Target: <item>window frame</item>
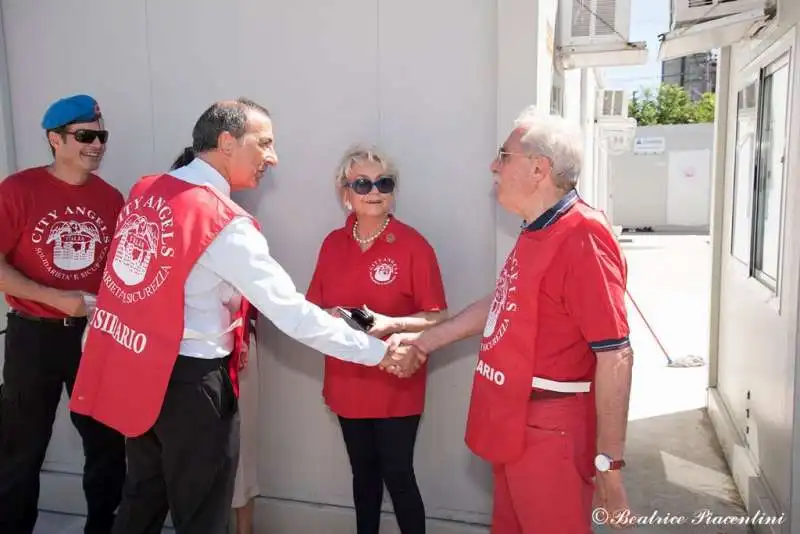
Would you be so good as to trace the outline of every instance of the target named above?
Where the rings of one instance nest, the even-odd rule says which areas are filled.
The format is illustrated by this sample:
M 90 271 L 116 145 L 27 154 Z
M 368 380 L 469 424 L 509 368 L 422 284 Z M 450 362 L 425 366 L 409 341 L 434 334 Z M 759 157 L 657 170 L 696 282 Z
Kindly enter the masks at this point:
M 733 175 L 732 208 L 727 222 L 730 238 L 727 255 L 744 269 L 743 275 L 753 281 L 753 289 L 760 293 L 780 312 L 780 292 L 782 288 L 785 231 L 787 174 L 788 143 L 784 147 L 782 171 L 780 177 L 780 186 L 777 275 L 775 279 L 756 268 L 755 260 L 761 241 L 756 241 L 760 212 L 758 207 L 764 192 L 758 189 L 763 183 L 762 171 L 763 159 L 762 151 L 764 84 L 765 78 L 784 68 L 788 67 L 788 80 L 785 121 L 786 133 L 790 134 L 789 126 L 793 112 L 794 71 L 797 67 L 793 59 L 795 30 L 791 30 L 766 47 L 734 47 L 734 60 L 738 65 L 731 100 L 733 111 L 729 113 L 729 130 L 734 133 L 730 146 L 734 148 L 732 161 Z M 751 162 L 751 170 L 748 175 L 752 211 L 748 225 L 736 229 L 736 213 L 745 206 L 737 206 L 736 183 L 739 172 L 738 152 L 740 112 L 738 104 L 739 93 L 756 81 L 756 108 L 754 146 Z M 734 254 L 735 230 L 746 231 L 749 250 L 746 257 L 742 258 Z
M 779 291 L 782 269 L 785 210 L 785 196 L 787 172 L 786 160 L 788 143 L 783 142 L 782 149 L 779 182 L 777 256 L 774 277 L 763 270 L 764 220 L 762 216 L 766 206 L 768 193 L 765 186 L 766 177 L 763 169 L 775 146 L 770 139 L 770 155 L 765 154 L 764 150 L 766 127 L 765 120 L 765 88 L 767 79 L 785 68 L 787 73 L 787 80 L 784 122 L 784 131 L 789 135 L 789 117 L 791 113 L 791 63 L 788 51 L 760 69 L 756 98 L 758 102 L 756 147 L 754 161 L 753 196 L 753 207 L 751 227 L 750 275 L 776 293 Z M 773 106 L 774 86 L 771 85 L 768 105 Z
M 733 188 L 732 207 L 730 225 L 730 241 L 729 254 L 735 259 L 749 268 L 753 245 L 753 208 L 755 197 L 756 170 L 755 163 L 757 151 L 759 124 L 759 113 L 758 104 L 760 96 L 760 76 L 751 76 L 746 78 L 736 92 L 736 105 L 733 166 L 733 174 L 732 178 Z M 747 176 L 741 176 L 740 145 L 744 139 L 740 138 L 740 112 L 744 109 L 754 109 L 754 120 L 752 140 L 752 148 L 749 160 L 750 164 Z M 748 182 L 748 190 L 747 206 L 738 205 L 738 189 L 741 184 L 739 178 L 746 178 Z M 755 94 L 754 98 L 755 102 L 752 108 L 742 108 L 739 104 L 740 94 L 747 98 L 747 89 L 753 85 Z M 741 257 L 735 249 L 736 239 L 741 231 L 746 235 L 747 249 Z M 737 217 L 743 207 L 748 212 L 749 216 L 746 226 L 737 227 Z

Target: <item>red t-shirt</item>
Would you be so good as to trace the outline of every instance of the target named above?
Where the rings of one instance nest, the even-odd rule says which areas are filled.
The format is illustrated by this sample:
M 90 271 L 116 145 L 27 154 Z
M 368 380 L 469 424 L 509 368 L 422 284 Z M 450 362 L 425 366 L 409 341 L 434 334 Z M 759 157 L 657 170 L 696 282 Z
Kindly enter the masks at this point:
M 393 218 L 382 234 L 367 251 L 362 252 L 352 235 L 354 216 L 350 215 L 345 226 L 330 233 L 323 242 L 307 296 L 308 300 L 324 308 L 365 306 L 378 313 L 393 317 L 409 316 L 421 312 L 431 312 L 445 310 L 447 306 L 438 262 L 434 251 L 425 238 L 412 228 Z M 411 378 L 398 378 L 380 369 L 351 363 L 326 356 L 323 395 L 327 404 L 335 414 L 350 418 L 387 418 L 421 414 L 424 408 L 427 368 L 422 366 Z
M 113 236 L 117 217 L 124 203 L 123 194 L 94 174 L 82 185 L 76 186 L 65 183 L 51 175 L 44 166 L 19 171 L 0 182 L 0 254 L 5 255 L 7 263 L 28 278 L 43 285 L 59 289 L 84 291 L 96 294 L 99 290 L 109 245 Z M 66 315 L 44 304 L 5 295 L 10 307 L 35 316 L 60 318 Z
M 620 247 L 613 234 L 606 226 L 588 221 L 576 228 L 573 235 L 567 238 L 544 277 L 540 288 L 539 325 L 536 347 L 535 376 L 558 381 L 575 381 L 593 379 L 596 365 L 596 352 L 619 349 L 629 345 L 629 330 L 625 301 L 627 266 Z M 563 217 L 579 216 L 578 212 L 592 209 L 579 202 L 566 212 Z M 547 228 L 526 231 L 547 232 L 559 224 L 555 219 Z

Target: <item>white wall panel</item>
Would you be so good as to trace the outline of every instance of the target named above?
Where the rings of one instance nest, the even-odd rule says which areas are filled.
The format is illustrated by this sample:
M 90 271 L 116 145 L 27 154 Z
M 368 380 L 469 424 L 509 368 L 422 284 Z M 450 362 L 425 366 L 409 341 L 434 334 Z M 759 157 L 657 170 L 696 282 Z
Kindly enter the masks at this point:
M 258 189 L 235 197 L 259 218 L 273 252 L 303 291 L 308 284 L 322 238 L 345 219 L 333 193 L 333 172 L 339 156 L 353 141 L 379 142 L 397 162 L 401 175 L 396 214 L 424 234 L 437 250 L 453 312 L 492 290 L 496 268 L 503 260 L 517 223 L 512 216 L 496 223 L 489 167 L 497 146 L 509 133 L 512 120 L 525 105 L 545 101 L 551 79 L 537 76 L 546 47 L 536 36 L 545 23 L 536 4 L 520 0 L 490 2 L 370 0 L 277 2 L 193 0 L 67 3 L 45 0 L 34 2 L 0 0 L 8 55 L 17 165 L 23 167 L 46 162 L 50 156 L 39 123 L 44 109 L 55 97 L 84 91 L 98 97 L 112 136 L 102 174 L 125 193 L 142 174 L 166 170 L 176 155 L 191 141 L 191 130 L 199 114 L 215 100 L 247 96 L 267 106 L 273 114 L 279 163 Z M 351 495 L 350 469 L 337 423 L 321 402 L 322 356 L 294 342 L 262 321 L 261 405 L 259 474 L 263 495 L 258 508 L 259 525 L 267 532 L 303 531 L 301 524 L 329 524 L 328 532 L 347 532 L 353 524 Z M 491 507 L 490 467 L 471 454 L 462 442 L 478 340 L 470 340 L 436 354 L 431 366 L 428 400 L 417 449 L 417 473 L 430 516 L 484 522 Z M 48 460 L 50 478 L 43 489 L 44 507 L 74 512 L 84 511 L 79 474 L 82 460 L 79 442 L 63 410 Z M 472 529 L 455 523 L 446 532 L 466 532 Z
M 767 506 L 794 516 L 783 532 L 797 532 L 798 497 L 796 480 L 797 418 L 797 378 L 798 274 L 800 263 L 798 204 L 800 197 L 795 169 L 800 147 L 797 140 L 800 97 L 797 64 L 799 39 L 797 14 L 782 11 L 777 25 L 761 39 L 732 48 L 732 78 L 729 96 L 727 143 L 725 169 L 724 239 L 722 246 L 719 334 L 719 350 L 717 367 L 718 395 L 733 422 L 731 430 L 747 448 L 752 466 L 728 456 L 734 465 L 733 473 L 752 512 Z M 736 200 L 733 180 L 735 172 L 737 94 L 757 73 L 789 50 L 793 59 L 786 116 L 777 119 L 787 121 L 789 139 L 781 139 L 775 146 L 785 146 L 784 196 L 782 205 L 781 264 L 777 291 L 771 290 L 753 277 L 744 263 L 730 254 L 732 210 Z
M 97 99 L 105 118 L 105 125 L 111 132 L 106 156 L 99 174 L 126 194 L 135 179 L 152 166 L 153 147 L 144 4 L 134 2 L 63 2 L 52 0 L 25 2 L 5 0 L 1 4 L 9 76 L 16 165 L 21 168 L 50 163 L 51 158 L 45 135 L 40 125 L 45 109 L 56 99 L 75 93 L 89 93 Z M 79 477 L 62 475 L 82 472 L 83 456 L 80 438 L 70 422 L 64 394 L 45 462 L 41 503 L 45 508 L 68 511 L 82 511 L 84 507 Z M 65 491 L 50 491 L 55 486 Z
M 491 2 L 388 0 L 379 2 L 379 96 L 381 120 L 381 142 L 398 161 L 401 175 L 396 214 L 424 234 L 437 252 L 444 277 L 449 306 L 454 313 L 494 289 L 494 203 L 489 165 L 495 154 L 495 9 Z M 416 464 L 418 478 L 429 515 L 474 520 L 490 512 L 491 479 L 489 466 L 471 454 L 463 440 L 474 367 L 477 355 L 477 340 L 472 340 L 435 354 L 430 367 L 427 403 L 417 447 Z
M 308 0 L 292 2 L 183 2 L 148 1 L 148 11 L 155 115 L 162 127 L 156 130 L 157 159 L 165 167 L 191 139 L 191 129 L 199 114 L 214 100 L 247 96 L 267 106 L 273 115 L 279 164 L 258 190 L 237 196 L 259 218 L 273 252 L 303 291 L 307 286 L 322 238 L 344 219 L 333 194 L 333 173 L 337 159 L 350 142 L 374 138 L 377 131 L 377 7 L 367 0 L 333 4 Z M 266 497 L 345 505 L 350 503 L 349 465 L 334 417 L 327 412 L 321 400 L 322 355 L 309 350 L 271 328 L 264 328 L 263 352 L 268 355 L 261 368 L 262 387 L 260 481 Z
M 105 125 L 111 132 L 106 156 L 100 171 L 102 176 L 120 188 L 125 193 L 138 176 L 153 166 L 152 121 L 144 4 L 139 2 L 65 2 L 54 0 L 27 2 L 6 0 L 2 2 L 3 19 L 10 81 L 17 167 L 21 168 L 49 163 L 50 153 L 40 122 L 47 106 L 58 98 L 77 93 L 89 93 L 97 99 L 105 118 Z

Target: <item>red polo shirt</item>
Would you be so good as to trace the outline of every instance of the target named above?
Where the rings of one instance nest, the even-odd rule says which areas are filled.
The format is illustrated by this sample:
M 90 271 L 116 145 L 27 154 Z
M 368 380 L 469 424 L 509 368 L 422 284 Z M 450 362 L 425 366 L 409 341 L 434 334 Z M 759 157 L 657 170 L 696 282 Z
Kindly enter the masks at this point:
M 345 226 L 330 233 L 322 244 L 307 296 L 308 300 L 324 308 L 366 306 L 378 313 L 393 317 L 409 316 L 421 312 L 441 311 L 447 308 L 442 278 L 435 252 L 422 235 L 409 226 L 393 218 L 381 235 L 367 251 L 362 251 L 351 235 L 355 217 L 350 215 Z M 410 378 L 400 379 L 377 368 L 359 365 L 326 356 L 323 395 L 326 403 L 335 414 L 349 418 L 387 418 L 421 414 L 424 408 L 427 370 L 424 366 Z
M 4 254 L 8 264 L 30 279 L 45 286 L 66 290 L 78 290 L 96 294 L 99 290 L 109 245 L 114 234 L 117 217 L 124 203 L 124 198 L 120 192 L 94 174 L 82 185 L 70 185 L 52 176 L 45 167 L 36 167 L 13 174 L 0 182 L 0 254 Z M 43 304 L 6 295 L 6 300 L 12 308 L 35 316 L 62 318 L 64 314 Z
M 627 265 L 621 249 L 613 233 L 600 225 L 584 224 L 567 239 L 542 280 L 539 308 L 539 334 L 536 341 L 536 357 L 535 376 L 558 381 L 593 380 L 596 364 L 596 353 L 629 346 L 629 330 L 625 300 L 625 290 L 627 278 Z M 579 201 L 574 190 L 523 231 L 530 232 L 547 232 L 556 226 L 561 218 L 573 215 L 575 211 L 592 209 Z

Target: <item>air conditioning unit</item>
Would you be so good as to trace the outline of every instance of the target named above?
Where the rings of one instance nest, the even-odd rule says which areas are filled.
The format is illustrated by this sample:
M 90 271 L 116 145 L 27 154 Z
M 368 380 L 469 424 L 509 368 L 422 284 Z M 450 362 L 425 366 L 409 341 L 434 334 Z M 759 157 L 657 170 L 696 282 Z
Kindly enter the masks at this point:
M 629 41 L 631 8 L 631 0 L 559 0 L 559 35 L 556 59 L 564 69 L 575 69 L 643 65 L 649 60 L 646 41 L 633 42 Z
M 774 0 L 672 0 L 673 10 L 672 16 L 674 24 L 678 26 L 686 24 L 700 22 L 738 14 L 758 9 L 766 9 L 774 4 Z
M 598 91 L 598 99 L 596 111 L 596 117 L 599 119 L 624 118 L 628 118 L 628 111 L 629 99 L 625 90 L 613 90 L 605 89 Z
M 560 46 L 566 47 L 598 45 L 608 43 L 626 44 L 629 40 L 631 8 L 631 0 L 561 0 L 559 4 L 560 18 Z

